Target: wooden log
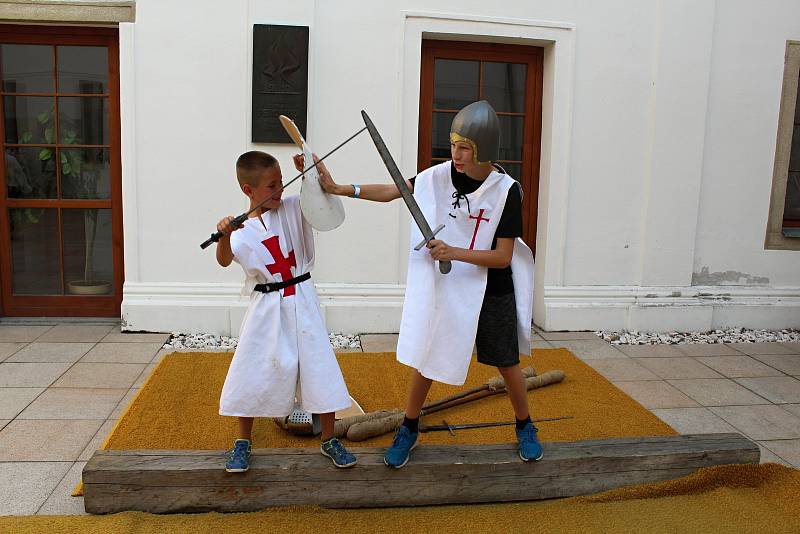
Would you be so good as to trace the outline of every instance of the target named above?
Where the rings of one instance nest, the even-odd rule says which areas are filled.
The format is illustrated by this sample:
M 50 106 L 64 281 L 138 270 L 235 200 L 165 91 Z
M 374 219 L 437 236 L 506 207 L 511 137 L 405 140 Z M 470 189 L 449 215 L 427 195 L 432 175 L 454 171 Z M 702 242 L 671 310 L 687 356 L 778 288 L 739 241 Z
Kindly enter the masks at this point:
M 230 474 L 223 471 L 225 456 L 223 451 L 200 451 L 108 450 L 95 452 L 83 471 L 86 512 L 100 514 L 134 510 L 156 513 L 223 511 L 227 512 L 253 511 L 272 506 L 313 505 L 336 508 L 381 507 L 533 500 L 589 494 L 624 486 L 677 478 L 712 465 L 759 462 L 759 446 L 738 434 L 704 434 L 677 436 L 609 439 L 560 443 L 545 443 L 543 461 L 524 463 L 518 458 L 515 444 L 440 446 L 420 446 L 413 454 L 411 462 L 402 469 L 389 469 L 383 464 L 383 448 L 356 448 L 359 464 L 351 469 L 337 469 L 315 449 L 255 449 L 248 473 Z

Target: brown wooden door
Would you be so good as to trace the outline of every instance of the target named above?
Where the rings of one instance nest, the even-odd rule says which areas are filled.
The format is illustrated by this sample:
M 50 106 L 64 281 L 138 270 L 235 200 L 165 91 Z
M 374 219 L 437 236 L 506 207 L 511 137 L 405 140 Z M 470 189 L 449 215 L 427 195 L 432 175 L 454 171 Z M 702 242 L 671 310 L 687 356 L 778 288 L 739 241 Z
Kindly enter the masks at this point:
M 488 100 L 498 114 L 501 124 L 501 143 L 499 164 L 514 178 L 522 184 L 524 196 L 523 200 L 524 240 L 535 253 L 536 222 L 541 138 L 542 76 L 543 48 L 498 44 L 423 40 L 422 53 L 418 161 L 418 171 L 450 159 L 449 127 L 456 113 L 467 104 L 482 99 Z
M 2 96 L 0 111 L 0 141 L 3 147 L 0 168 L 0 288 L 3 316 L 119 316 L 123 278 L 118 53 L 118 33 L 116 29 L 39 26 L 0 26 L 0 77 Z

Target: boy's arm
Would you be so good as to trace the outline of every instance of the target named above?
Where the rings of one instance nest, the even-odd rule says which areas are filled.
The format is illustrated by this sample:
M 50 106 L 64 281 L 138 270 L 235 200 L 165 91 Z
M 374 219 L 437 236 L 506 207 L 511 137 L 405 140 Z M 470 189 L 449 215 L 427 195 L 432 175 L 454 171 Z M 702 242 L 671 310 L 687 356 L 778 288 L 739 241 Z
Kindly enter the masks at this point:
M 399 190 L 395 184 L 367 184 L 358 186 L 360 191 L 358 198 L 372 201 L 383 202 L 388 202 L 397 199 L 401 197 Z M 332 178 L 324 163 L 321 163 L 316 166 L 320 177 L 320 184 L 327 193 L 342 196 L 348 196 L 352 197 L 355 193 L 355 185 L 349 185 L 337 184 Z M 297 155 L 293 157 L 296 168 L 302 172 L 303 168 L 303 155 Z M 413 185 L 410 181 L 406 180 L 409 190 L 413 192 Z
M 224 218 L 218 222 L 217 230 L 223 234 L 217 243 L 216 252 L 216 258 L 218 263 L 223 267 L 229 266 L 232 262 L 234 257 L 231 247 L 230 238 L 231 233 L 236 230 L 229 224 L 233 218 L 229 216 Z
M 450 246 L 440 240 L 433 240 L 429 242 L 428 246 L 431 256 L 436 260 L 460 261 L 480 266 L 497 269 L 508 267 L 511 262 L 513 254 L 515 238 L 498 238 L 495 250 L 473 250 Z

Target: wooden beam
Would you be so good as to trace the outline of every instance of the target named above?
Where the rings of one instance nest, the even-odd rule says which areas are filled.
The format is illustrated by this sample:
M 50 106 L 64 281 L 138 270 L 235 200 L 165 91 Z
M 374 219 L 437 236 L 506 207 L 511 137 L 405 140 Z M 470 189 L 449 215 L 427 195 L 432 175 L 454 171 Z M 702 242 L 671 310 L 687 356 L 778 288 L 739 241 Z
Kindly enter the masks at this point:
M 738 434 L 704 434 L 662 437 L 626 438 L 544 444 L 544 459 L 538 462 L 524 463 L 518 458 L 515 445 L 422 446 L 413 452 L 412 461 L 402 469 L 389 469 L 383 464 L 383 448 L 354 448 L 360 464 L 351 469 L 337 469 L 315 449 L 254 449 L 249 472 L 231 475 L 223 470 L 225 455 L 223 451 L 196 451 L 112 450 L 95 452 L 83 471 L 86 512 L 100 514 L 134 510 L 156 513 L 220 511 L 225 512 L 255 511 L 269 506 L 308 505 L 349 508 L 516 501 L 555 498 L 594 493 L 618 487 L 677 478 L 703 467 L 736 463 L 759 463 L 759 446 Z

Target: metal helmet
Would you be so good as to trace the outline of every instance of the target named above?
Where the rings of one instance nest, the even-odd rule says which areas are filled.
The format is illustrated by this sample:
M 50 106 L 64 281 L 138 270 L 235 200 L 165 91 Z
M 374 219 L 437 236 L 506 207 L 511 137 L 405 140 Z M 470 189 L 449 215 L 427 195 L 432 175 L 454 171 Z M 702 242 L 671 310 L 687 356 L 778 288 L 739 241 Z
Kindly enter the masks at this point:
M 453 120 L 451 127 L 450 140 L 454 142 L 462 141 L 471 144 L 473 151 L 473 158 L 476 163 L 486 163 L 499 159 L 500 124 L 496 112 L 486 100 L 482 100 L 467 105 L 458 112 Z

